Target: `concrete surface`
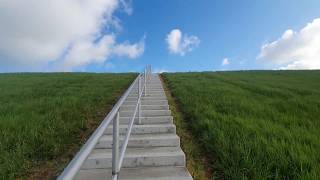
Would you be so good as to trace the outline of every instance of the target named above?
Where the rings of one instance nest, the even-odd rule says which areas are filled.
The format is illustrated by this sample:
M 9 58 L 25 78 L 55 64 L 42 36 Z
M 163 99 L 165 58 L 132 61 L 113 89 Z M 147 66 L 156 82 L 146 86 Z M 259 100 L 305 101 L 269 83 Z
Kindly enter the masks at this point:
M 185 165 L 185 155 L 180 146 L 180 139 L 176 134 L 176 128 L 173 122 L 167 99 L 158 75 L 153 75 L 147 87 L 147 92 L 146 96 L 142 98 L 141 113 L 141 124 L 137 124 L 139 118 L 135 118 L 134 124 L 127 148 L 121 170 L 119 176 L 120 180 L 182 180 L 193 180 Z M 111 179 L 112 155 L 112 124 L 105 130 L 104 134 L 100 139 L 96 146 L 82 166 L 75 179 L 82 180 L 87 180 Z M 120 148 L 123 141 L 129 122 L 134 111 L 137 100 L 138 88 L 134 86 L 133 90 L 120 108 L 119 130 L 120 134 Z

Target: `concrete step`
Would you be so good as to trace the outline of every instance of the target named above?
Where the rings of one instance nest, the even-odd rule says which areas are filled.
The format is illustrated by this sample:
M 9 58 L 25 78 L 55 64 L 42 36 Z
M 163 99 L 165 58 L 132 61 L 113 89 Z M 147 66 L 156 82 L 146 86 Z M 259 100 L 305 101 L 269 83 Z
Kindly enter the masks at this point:
M 159 84 L 149 84 L 147 85 L 147 89 L 150 88 L 161 88 L 162 89 L 163 88 L 162 85 L 158 83 Z
M 155 101 L 151 100 L 142 100 L 141 103 L 141 105 L 168 105 L 168 101 L 166 100 L 159 100 Z M 124 101 L 123 105 L 125 106 L 128 105 L 136 105 L 137 103 L 137 101 L 126 101 L 128 100 Z
M 179 137 L 175 134 L 142 134 L 140 135 L 131 135 L 129 139 L 128 148 L 132 148 L 155 147 L 176 147 L 180 146 L 180 141 Z M 103 135 L 100 139 L 96 146 L 96 148 L 112 148 L 112 143 L 113 139 L 112 135 Z M 122 144 L 125 137 L 123 134 L 121 137 L 120 135 L 120 144 Z
M 142 97 L 146 97 L 147 95 L 147 97 L 158 96 L 166 96 L 164 91 L 162 90 L 159 90 L 155 91 L 147 91 L 147 94 L 144 94 L 143 92 Z M 136 97 L 138 96 L 138 93 L 136 92 L 131 92 L 128 96 L 129 97 L 133 97 L 131 96 Z
M 148 90 L 157 91 L 163 91 L 163 88 L 159 87 L 147 87 L 147 92 Z M 138 92 L 138 88 L 134 88 L 133 91 L 134 92 Z
M 156 97 L 152 97 L 148 96 L 146 97 L 142 97 L 142 100 L 155 100 L 153 101 L 162 100 L 166 100 L 168 99 L 164 96 Z M 138 97 L 127 97 L 126 100 L 131 101 L 137 101 Z
M 164 89 L 163 88 L 151 87 L 147 87 L 147 92 L 152 91 L 164 91 Z
M 144 124 L 172 124 L 173 122 L 173 117 L 171 116 L 161 116 L 157 117 L 141 117 L 141 123 Z M 128 124 L 130 120 L 130 117 L 120 117 L 120 124 Z M 135 122 L 138 122 L 138 118 L 135 118 Z
M 150 88 L 161 88 L 162 89 L 163 88 L 161 84 L 150 84 L 152 85 L 148 84 L 147 85 L 147 89 Z M 138 88 L 138 86 L 134 86 L 134 88 Z M 140 86 L 143 87 L 145 86 Z
M 160 92 L 164 93 L 163 89 L 159 89 L 155 90 L 153 88 L 151 92 L 154 93 L 160 93 Z M 135 89 L 131 92 L 129 93 L 136 93 L 137 95 L 138 91 L 139 90 Z M 147 88 L 147 90 L 148 90 L 148 89 Z
M 141 116 L 145 117 L 148 116 L 146 117 L 153 116 L 151 117 L 158 116 L 169 116 L 171 115 L 171 111 L 169 110 L 142 110 L 141 112 Z M 134 113 L 135 112 L 131 110 L 129 111 L 120 111 L 120 117 L 132 117 Z
M 127 148 L 123 161 L 122 168 L 146 167 L 169 166 L 185 166 L 185 156 L 183 152 L 180 147 L 150 147 L 146 148 Z M 112 149 L 95 149 L 89 156 L 82 166 L 81 170 L 82 169 L 112 168 Z
M 164 89 L 149 89 L 151 88 L 147 89 L 147 93 L 151 93 L 150 92 L 152 93 L 157 92 L 159 93 L 160 92 L 164 93 Z
M 144 97 L 166 97 L 165 93 L 164 92 L 160 92 L 152 93 L 148 92 L 150 93 L 146 94 L 148 95 Z M 138 94 L 136 93 L 132 93 L 131 95 L 130 93 L 128 97 L 138 97 Z
M 169 110 L 169 106 L 167 105 L 142 105 L 141 108 L 141 110 Z M 132 110 L 132 111 L 137 107 L 134 105 L 125 105 L 127 106 L 122 106 L 120 107 L 120 111 L 125 111 Z
M 159 95 L 157 94 L 165 95 L 164 90 L 163 92 L 160 88 L 160 90 L 154 91 L 147 91 L 150 92 L 146 95 L 151 95 L 149 94 L 154 95 Z M 133 91 L 129 94 L 130 97 L 133 93 L 136 97 L 138 93 L 138 91 Z M 143 95 L 144 97 L 144 94 Z
M 121 168 L 120 174 L 118 179 L 123 180 L 192 180 L 192 178 L 188 171 L 185 167 L 173 166 L 169 166 L 165 167 L 153 167 L 131 168 Z M 78 174 L 76 175 L 75 180 L 103 180 L 101 179 L 111 180 L 112 173 L 112 169 L 89 169 L 85 170 L 80 170 Z
M 147 89 L 163 89 L 162 85 L 158 85 L 154 86 L 147 85 Z M 137 91 L 138 90 L 138 86 L 134 86 L 133 89 Z M 141 88 L 144 88 L 144 86 L 141 86 Z
M 160 93 L 160 92 L 164 93 L 164 89 L 156 88 L 152 88 L 154 89 L 147 88 L 147 93 Z M 136 93 L 139 91 L 137 90 L 136 91 L 132 91 Z
M 138 125 L 134 124 L 132 130 L 131 135 L 138 134 L 145 134 L 170 133 L 176 133 L 176 128 L 174 124 L 148 124 Z M 125 134 L 127 131 L 128 125 L 126 124 L 120 124 L 119 127 L 119 134 Z M 104 133 L 105 134 L 112 134 L 112 130 L 113 126 L 109 125 Z

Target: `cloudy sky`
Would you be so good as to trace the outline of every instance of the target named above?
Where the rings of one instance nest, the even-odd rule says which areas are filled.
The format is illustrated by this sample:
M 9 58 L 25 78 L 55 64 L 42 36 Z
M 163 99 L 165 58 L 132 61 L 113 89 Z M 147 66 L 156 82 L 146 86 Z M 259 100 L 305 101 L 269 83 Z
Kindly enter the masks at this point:
M 320 0 L 263 0 L 259 1 L 251 0 L 151 0 L 6 0 L 0 0 L 0 72 L 39 71 L 49 72 L 54 71 L 78 71 L 111 72 L 139 71 L 147 64 L 151 64 L 155 71 L 205 71 L 228 70 L 265 69 L 320 69 Z

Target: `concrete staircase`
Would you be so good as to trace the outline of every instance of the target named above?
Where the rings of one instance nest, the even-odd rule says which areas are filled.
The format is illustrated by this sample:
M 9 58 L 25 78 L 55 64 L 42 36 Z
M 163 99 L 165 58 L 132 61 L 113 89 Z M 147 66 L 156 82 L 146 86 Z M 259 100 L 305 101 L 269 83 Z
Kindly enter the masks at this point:
M 185 155 L 180 146 L 180 140 L 176 133 L 176 128 L 173 122 L 167 99 L 158 75 L 153 75 L 147 87 L 147 96 L 142 98 L 141 114 L 142 118 L 142 124 L 137 124 L 138 119 L 136 118 L 129 141 L 119 177 L 120 180 L 124 179 L 145 180 L 149 179 L 156 180 L 193 180 L 185 166 Z M 82 166 L 82 167 L 74 179 L 85 180 L 111 179 L 112 155 L 112 122 L 102 136 L 96 146 Z M 137 100 L 137 87 L 133 87 L 135 88 L 125 101 L 120 110 L 120 145 L 122 144 L 128 125 L 130 117 L 133 113 Z

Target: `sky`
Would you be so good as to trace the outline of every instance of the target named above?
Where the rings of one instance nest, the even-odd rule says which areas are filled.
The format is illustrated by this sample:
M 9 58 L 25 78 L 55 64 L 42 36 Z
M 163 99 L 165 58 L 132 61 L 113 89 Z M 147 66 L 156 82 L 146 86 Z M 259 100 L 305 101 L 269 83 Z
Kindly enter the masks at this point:
M 0 72 L 52 72 L 59 71 L 112 72 L 132 72 L 141 71 L 145 65 L 150 64 L 155 72 L 209 71 L 268 69 L 276 70 L 281 69 L 320 69 L 320 0 L 314 0 L 222 0 L 97 0 L 0 0 Z

